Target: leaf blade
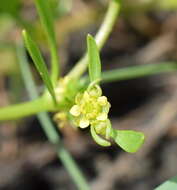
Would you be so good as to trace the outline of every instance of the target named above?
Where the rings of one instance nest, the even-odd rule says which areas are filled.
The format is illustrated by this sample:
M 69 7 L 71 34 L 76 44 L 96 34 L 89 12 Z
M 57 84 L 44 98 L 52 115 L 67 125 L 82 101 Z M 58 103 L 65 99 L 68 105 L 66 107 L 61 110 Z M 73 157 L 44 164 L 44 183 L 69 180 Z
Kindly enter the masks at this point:
M 131 153 L 135 153 L 140 148 L 144 142 L 144 135 L 143 133 L 130 130 L 114 130 L 113 128 L 113 136 L 112 136 L 115 141 L 121 148 L 127 152 Z
M 26 47 L 34 63 L 36 68 L 40 75 L 48 90 L 52 97 L 54 102 L 56 103 L 56 99 L 53 86 L 51 81 L 50 78 L 48 71 L 43 58 L 38 47 L 37 47 L 36 43 L 35 43 L 27 32 L 28 31 L 23 30 L 22 33 Z
M 39 17 L 40 15 L 41 22 L 46 33 L 48 39 L 51 43 L 55 43 L 55 39 L 54 24 L 51 12 L 50 7 L 49 1 L 39 0 L 35 0 L 35 4 L 38 11 Z
M 163 183 L 154 189 L 155 190 L 173 190 L 177 189 L 177 176 L 176 176 L 172 178 L 168 180 L 167 180 Z
M 98 49 L 95 41 L 93 37 L 89 34 L 88 33 L 87 40 L 87 49 L 88 53 L 89 67 L 89 73 L 90 81 L 92 82 L 100 79 L 101 77 L 101 63 Z
M 48 0 L 35 0 L 35 4 L 41 21 L 43 27 L 49 44 L 51 55 L 51 72 L 52 82 L 56 83 L 59 72 L 59 66 L 58 61 L 59 59 L 57 51 L 57 45 L 55 33 L 54 26 L 54 20 L 51 9 L 50 4 Z

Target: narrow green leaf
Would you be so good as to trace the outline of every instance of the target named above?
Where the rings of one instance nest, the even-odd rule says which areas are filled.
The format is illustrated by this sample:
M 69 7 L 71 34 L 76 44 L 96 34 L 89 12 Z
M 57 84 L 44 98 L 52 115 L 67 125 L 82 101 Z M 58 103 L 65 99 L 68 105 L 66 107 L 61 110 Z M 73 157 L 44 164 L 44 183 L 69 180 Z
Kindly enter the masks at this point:
M 177 188 L 177 176 L 174 177 L 166 181 L 156 188 L 153 190 L 176 190 Z
M 96 43 L 94 39 L 91 35 L 88 34 L 87 39 L 87 49 L 88 53 L 89 69 L 89 73 L 90 81 L 92 82 L 101 78 L 101 64 L 100 60 L 99 53 Z
M 49 1 L 43 0 L 35 0 L 36 7 L 38 11 L 41 21 L 47 36 L 48 37 L 50 42 L 55 44 L 55 40 L 54 25 L 54 19 L 51 17 L 53 17 L 51 12 L 50 5 L 50 1 L 48 0 Z
M 91 134 L 96 143 L 102 146 L 106 146 L 104 147 L 109 146 L 112 144 L 110 142 L 105 140 L 99 136 L 97 134 L 93 126 L 90 127 L 91 131 Z
M 25 44 L 28 51 L 41 77 L 46 86 L 54 101 L 56 104 L 56 99 L 53 86 L 51 81 L 49 75 L 48 71 L 43 58 L 41 54 L 39 49 L 36 44 L 31 38 L 29 34 L 24 30 L 22 32 Z
M 136 152 L 142 145 L 144 141 L 144 135 L 143 133 L 130 130 L 114 130 L 113 128 L 113 134 L 112 136 L 116 143 L 123 149 L 127 152 L 132 153 Z
M 36 7 L 38 11 L 40 18 L 42 24 L 45 32 L 46 33 L 47 41 L 48 39 L 51 54 L 51 58 L 52 66 L 51 70 L 52 78 L 52 82 L 56 82 L 58 76 L 59 68 L 58 59 L 59 59 L 57 51 L 57 44 L 55 35 L 54 24 L 54 20 L 51 9 L 50 5 L 50 1 L 48 0 L 35 0 Z

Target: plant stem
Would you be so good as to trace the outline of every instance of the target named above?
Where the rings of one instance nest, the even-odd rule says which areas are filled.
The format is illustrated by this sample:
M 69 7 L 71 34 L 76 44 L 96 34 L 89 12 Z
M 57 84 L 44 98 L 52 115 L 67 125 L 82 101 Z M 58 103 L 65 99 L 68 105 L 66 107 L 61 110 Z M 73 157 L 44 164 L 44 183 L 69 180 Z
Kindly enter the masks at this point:
M 111 0 L 110 4 L 109 5 L 108 9 L 103 22 L 98 32 L 95 37 L 99 51 L 102 48 L 109 36 L 116 21 L 117 16 L 120 11 L 120 0 Z M 72 78 L 79 77 L 86 71 L 88 63 L 88 58 L 86 53 L 81 59 L 70 72 L 69 71 L 68 77 Z
M 67 150 L 65 149 L 60 140 L 60 137 L 55 127 L 46 112 L 42 112 L 37 115 L 37 116 L 46 135 L 49 141 L 56 146 L 57 149 L 56 149 L 58 157 L 60 158 L 63 164 L 72 178 L 79 190 L 89 190 L 89 187 L 84 176 L 72 157 L 71 156 Z M 18 51 L 18 55 L 23 76 L 26 87 L 31 99 L 37 98 L 38 96 L 37 90 L 33 81 L 29 66 L 26 59 L 25 53 L 23 49 L 23 48 L 18 47 L 17 49 Z
M 31 115 L 35 114 L 42 111 L 46 111 L 51 109 L 51 105 L 46 102 L 43 97 L 42 98 L 38 98 L 32 101 L 23 103 L 17 104 L 11 106 L 3 107 L 0 110 L 0 121 L 5 120 L 13 120 L 17 119 Z

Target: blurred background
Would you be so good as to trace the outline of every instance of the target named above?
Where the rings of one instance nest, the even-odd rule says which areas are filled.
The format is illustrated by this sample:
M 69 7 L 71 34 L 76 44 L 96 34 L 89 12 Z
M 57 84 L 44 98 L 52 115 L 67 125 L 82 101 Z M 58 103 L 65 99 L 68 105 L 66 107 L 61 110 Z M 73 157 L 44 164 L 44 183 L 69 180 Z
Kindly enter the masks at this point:
M 93 190 L 150 190 L 154 188 L 165 180 L 177 174 L 177 74 L 169 73 L 145 77 L 102 85 L 103 91 L 111 103 L 110 117 L 114 128 L 121 129 L 132 129 L 139 130 L 145 133 L 146 141 L 142 149 L 135 154 L 124 153 L 117 145 L 106 148 L 98 146 L 92 139 L 87 130 L 75 130 L 68 126 L 61 130 L 62 139 L 66 147 L 72 155 L 84 173 Z M 169 61 L 177 61 L 177 0 L 124 0 L 122 10 L 109 39 L 101 52 L 103 70 L 122 68 L 126 66 L 139 65 Z M 77 189 L 66 170 L 58 159 L 53 146 L 47 140 L 36 117 L 32 116 L 18 121 L 4 122 L 0 124 L 0 190 L 56 190 L 61 189 L 72 190 Z M 25 89 L 18 63 L 15 46 L 21 43 L 21 30 L 26 27 L 32 34 L 35 41 L 39 44 L 45 59 L 49 61 L 49 52 L 44 34 L 40 24 L 33 0 L 1 0 L 0 5 L 0 106 L 5 106 L 11 104 L 29 100 L 28 94 Z M 68 72 L 85 52 L 86 46 L 86 33 L 95 34 L 101 23 L 109 1 L 105 0 L 50 0 L 55 21 L 57 40 L 59 48 L 58 50 L 64 75 Z M 42 84 L 33 66 L 31 59 L 28 59 L 40 90 Z

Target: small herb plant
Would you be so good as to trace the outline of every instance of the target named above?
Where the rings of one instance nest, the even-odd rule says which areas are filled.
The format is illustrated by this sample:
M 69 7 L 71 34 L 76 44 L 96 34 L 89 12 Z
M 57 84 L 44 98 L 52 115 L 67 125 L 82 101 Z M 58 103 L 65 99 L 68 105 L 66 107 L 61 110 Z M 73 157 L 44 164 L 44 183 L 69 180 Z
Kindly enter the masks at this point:
M 70 113 L 73 117 L 70 119 L 73 120 L 74 125 L 78 126 L 81 128 L 85 128 L 90 127 L 91 134 L 93 138 L 99 145 L 104 146 L 111 146 L 110 140 L 111 138 L 121 147 L 128 152 L 136 152 L 142 144 L 144 140 L 144 136 L 142 133 L 129 130 L 116 130 L 111 127 L 111 123 L 108 117 L 109 110 L 111 106 L 106 97 L 102 95 L 102 91 L 99 83 L 101 79 L 101 63 L 96 43 L 94 39 L 91 35 L 87 35 L 87 42 L 88 62 L 89 76 L 90 82 L 87 88 L 83 93 L 79 92 L 75 98 L 75 105 L 71 106 Z
M 176 63 L 170 63 L 154 64 L 139 66 L 134 66 L 126 68 L 103 72 L 101 72 L 101 64 L 99 52 L 108 38 L 120 10 L 121 0 L 110 0 L 109 6 L 106 15 L 100 28 L 95 38 L 88 34 L 87 39 L 87 51 L 83 58 L 76 64 L 66 76 L 61 77 L 61 73 L 57 48 L 57 44 L 54 27 L 54 20 L 51 13 L 49 0 L 35 0 L 35 4 L 47 39 L 51 57 L 51 68 L 49 73 L 44 59 L 37 45 L 27 30 L 23 30 L 22 33 L 25 45 L 44 84 L 44 91 L 39 97 L 35 88 L 28 65 L 25 65 L 27 61 L 24 57 L 24 51 L 19 51 L 24 48 L 17 47 L 17 51 L 25 83 L 32 101 L 0 108 L 0 120 L 12 120 L 36 114 L 41 122 L 45 132 L 51 142 L 57 144 L 60 140 L 55 130 L 46 116 L 38 113 L 46 111 L 55 113 L 54 119 L 60 127 L 64 127 L 68 121 L 72 125 L 79 128 L 90 128 L 91 135 L 95 142 L 101 146 L 111 146 L 111 143 L 114 142 L 127 152 L 134 153 L 140 148 L 144 141 L 144 137 L 143 133 L 131 130 L 117 130 L 112 128 L 110 120 L 108 116 L 111 106 L 107 97 L 102 94 L 102 90 L 99 84 L 106 82 L 116 81 L 144 76 L 162 72 L 173 71 L 177 69 Z M 60 158 L 80 189 L 88 189 L 85 181 L 75 164 L 65 149 L 63 149 L 58 152 Z M 89 76 L 82 76 L 88 70 Z

